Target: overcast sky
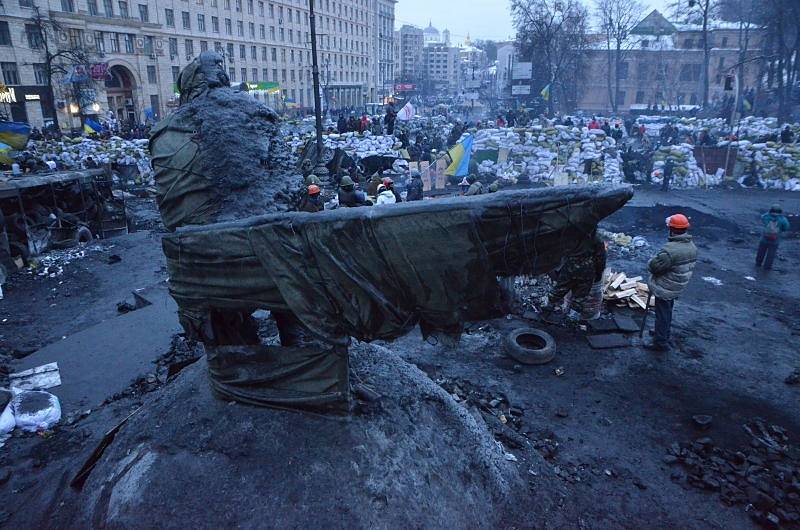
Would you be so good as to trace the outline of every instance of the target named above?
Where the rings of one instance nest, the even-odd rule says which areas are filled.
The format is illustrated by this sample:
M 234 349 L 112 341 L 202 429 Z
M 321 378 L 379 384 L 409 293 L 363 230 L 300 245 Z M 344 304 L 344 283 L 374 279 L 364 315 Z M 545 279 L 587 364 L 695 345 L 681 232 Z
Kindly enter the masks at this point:
M 462 43 L 468 33 L 472 38 L 503 40 L 511 38 L 514 34 L 509 11 L 509 1 L 505 0 L 398 0 L 395 14 L 397 28 L 405 24 L 410 24 L 425 28 L 430 20 L 438 30 L 450 29 L 452 40 L 454 44 Z M 665 0 L 644 0 L 645 5 L 664 11 Z M 584 0 L 591 9 L 594 4 L 591 0 Z

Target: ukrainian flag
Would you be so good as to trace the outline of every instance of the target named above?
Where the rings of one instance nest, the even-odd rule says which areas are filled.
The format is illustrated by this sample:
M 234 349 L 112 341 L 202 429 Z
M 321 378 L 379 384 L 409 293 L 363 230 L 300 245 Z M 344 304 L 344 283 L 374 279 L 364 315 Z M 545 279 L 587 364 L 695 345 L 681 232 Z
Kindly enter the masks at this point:
M 549 84 L 544 87 L 540 93 L 541 97 L 546 101 L 549 101 L 550 97 L 550 84 Z
M 0 163 L 11 165 L 14 161 L 12 157 L 13 153 L 12 147 L 4 143 L 0 143 Z
M 16 150 L 25 150 L 31 130 L 31 128 L 27 123 L 14 122 L 0 122 L 0 142 L 7 145 Z
M 104 127 L 100 124 L 90 118 L 86 118 L 84 124 L 84 132 L 88 134 L 99 134 L 104 131 Z
M 471 159 L 474 138 L 471 134 L 466 136 L 463 140 L 450 149 L 449 154 L 452 162 L 445 172 L 445 175 L 450 176 L 463 177 L 468 175 L 470 159 Z

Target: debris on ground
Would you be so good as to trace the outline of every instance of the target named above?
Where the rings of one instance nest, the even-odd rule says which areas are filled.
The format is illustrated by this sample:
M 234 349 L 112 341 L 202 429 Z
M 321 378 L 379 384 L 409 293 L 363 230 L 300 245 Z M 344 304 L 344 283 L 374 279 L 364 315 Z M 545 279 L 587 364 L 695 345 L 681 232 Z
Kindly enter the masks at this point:
M 24 371 L 15 373 L 9 375 L 10 385 L 13 388 L 19 390 L 44 390 L 61 385 L 61 379 L 57 362 L 53 362 Z
M 756 419 L 742 426 L 750 438 L 750 446 L 735 450 L 725 449 L 716 444 L 711 437 L 705 436 L 684 444 L 673 443 L 664 459 L 665 464 L 679 466 L 683 471 L 674 471 L 671 475 L 674 481 L 717 494 L 725 505 L 744 505 L 746 511 L 756 523 L 767 528 L 797 528 L 800 523 L 800 460 L 798 456 L 798 447 L 791 446 L 786 430 L 779 426 Z
M 618 272 L 610 271 L 606 276 L 604 286 L 604 300 L 620 307 L 645 310 L 649 296 L 649 288 L 647 284 L 643 282 L 643 276 L 628 277 L 624 272 Z M 655 305 L 655 301 L 651 299 L 650 304 L 651 308 Z
M 61 420 L 61 409 L 59 400 L 55 395 L 42 391 L 21 391 L 15 395 L 8 406 L 13 414 L 16 428 L 29 432 L 39 432 L 49 430 Z
M 709 276 L 702 277 L 703 281 L 704 281 L 716 286 L 722 286 L 723 282 L 717 278 Z
M 154 361 L 155 366 L 152 372 L 139 377 L 126 389 L 106 399 L 105 404 L 129 397 L 138 397 L 161 388 L 183 369 L 199 360 L 204 353 L 203 344 L 187 338 L 182 334 L 178 334 L 173 337 L 169 351 Z

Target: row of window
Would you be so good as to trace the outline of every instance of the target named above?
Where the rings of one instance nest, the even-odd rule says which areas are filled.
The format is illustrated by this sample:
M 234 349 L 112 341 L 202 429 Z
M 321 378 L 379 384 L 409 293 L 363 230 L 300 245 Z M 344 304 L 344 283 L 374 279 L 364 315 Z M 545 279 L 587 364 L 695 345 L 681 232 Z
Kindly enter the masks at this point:
M 272 19 L 284 20 L 301 24 L 301 12 L 299 8 L 286 7 L 284 13 L 284 6 L 276 6 L 271 3 L 267 4 L 263 1 L 258 0 L 258 15 L 262 17 L 268 16 Z M 323 11 L 363 23 L 367 21 L 367 12 L 363 9 L 355 9 L 340 2 L 337 11 L 335 2 L 333 2 L 333 9 L 330 9 L 331 5 L 326 1 Z M 234 0 L 235 12 L 243 12 L 243 5 L 246 5 L 247 13 L 251 15 L 255 14 L 255 5 L 254 0 Z M 108 0 L 103 0 L 103 14 L 111 19 L 115 15 L 112 2 Z M 89 14 L 95 16 L 100 15 L 97 0 L 86 0 Z M 76 12 L 75 0 L 61 0 L 62 11 L 69 12 Z M 24 7 L 34 8 L 34 0 L 19 0 L 19 6 Z M 124 10 L 119 10 L 119 15 L 124 18 L 129 16 L 126 1 Z M 223 6 L 225 10 L 231 10 L 231 0 L 223 0 Z M 218 0 L 210 0 L 210 7 L 218 7 Z M 309 24 L 308 13 L 303 13 L 305 24 Z M 198 0 L 198 5 L 203 5 L 205 0 Z M 361 6 L 366 7 L 365 1 Z M 326 19 L 322 15 L 320 19 Z M 145 22 L 150 21 L 143 18 Z
M 269 40 L 274 41 L 287 42 L 294 43 L 310 46 L 310 33 L 307 31 L 302 34 L 300 30 L 288 29 L 281 27 L 269 26 Z M 365 52 L 365 43 L 359 40 L 328 35 L 323 35 L 324 39 L 320 39 L 322 45 L 330 48 L 332 42 L 333 48 L 346 49 L 353 51 Z M 192 21 L 191 14 L 187 11 L 181 11 L 181 24 L 183 29 L 192 31 Z M 206 15 L 199 12 L 196 16 L 196 31 L 207 32 Z M 167 8 L 165 12 L 165 23 L 167 27 L 175 27 L 176 22 L 174 10 Z M 221 33 L 220 19 L 216 16 L 210 16 L 211 32 L 216 33 Z M 224 18 L 224 34 L 233 35 L 233 20 L 229 18 Z M 245 37 L 245 22 L 239 19 L 236 23 L 236 34 L 241 37 Z M 247 33 L 250 38 L 256 38 L 256 24 L 248 21 L 247 28 Z M 259 23 L 258 33 L 260 40 L 267 40 L 267 26 Z M 342 24 L 340 20 L 339 29 L 342 32 Z M 363 32 L 364 28 L 360 28 L 363 37 Z
M 7 85 L 18 85 L 22 84 L 18 68 L 17 63 L 13 62 L 1 62 L 0 67 L 3 83 Z M 36 85 L 47 85 L 47 71 L 45 63 L 34 63 L 32 67 L 34 75 L 34 81 Z

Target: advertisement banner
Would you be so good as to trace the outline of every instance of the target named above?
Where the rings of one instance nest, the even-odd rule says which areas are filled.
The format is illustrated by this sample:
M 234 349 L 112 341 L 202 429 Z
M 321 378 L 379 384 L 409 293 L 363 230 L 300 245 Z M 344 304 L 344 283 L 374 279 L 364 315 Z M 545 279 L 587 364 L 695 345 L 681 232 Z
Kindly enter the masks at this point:
M 512 80 L 528 80 L 532 79 L 532 62 L 518 62 L 513 65 L 512 72 Z

